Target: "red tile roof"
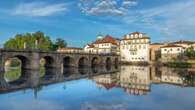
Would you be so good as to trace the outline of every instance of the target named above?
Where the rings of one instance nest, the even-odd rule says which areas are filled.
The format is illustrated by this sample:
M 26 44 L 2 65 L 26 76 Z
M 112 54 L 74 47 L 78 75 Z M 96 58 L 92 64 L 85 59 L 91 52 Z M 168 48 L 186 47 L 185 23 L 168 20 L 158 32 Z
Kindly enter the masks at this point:
M 93 48 L 96 47 L 92 44 L 86 44 L 90 47 L 87 48 Z
M 144 33 L 138 32 L 133 32 L 129 34 L 131 35 L 142 34 Z
M 107 83 L 102 83 L 98 82 L 96 83 L 101 85 L 108 90 L 111 89 L 117 85 L 114 83 L 109 84 Z
M 195 43 L 194 41 L 187 41 L 181 40 L 179 41 L 173 42 L 173 44 L 191 44 Z
M 151 39 L 149 37 L 144 34 L 146 33 L 137 32 L 133 32 L 128 34 L 129 36 L 139 34 L 137 35 L 142 34 L 144 35 L 140 38 L 139 37 L 137 38 L 130 38 L 132 37 L 127 38 L 126 35 L 123 36 L 123 40 L 127 40 L 136 39 Z
M 169 45 L 166 45 L 160 48 L 168 48 L 176 47 L 180 47 L 184 48 L 182 46 L 171 44 L 167 44 Z
M 118 45 L 117 42 L 117 40 L 112 37 L 113 36 L 108 35 L 107 36 L 101 39 L 96 40 L 93 44 L 97 44 L 106 43 L 112 43 L 114 45 Z

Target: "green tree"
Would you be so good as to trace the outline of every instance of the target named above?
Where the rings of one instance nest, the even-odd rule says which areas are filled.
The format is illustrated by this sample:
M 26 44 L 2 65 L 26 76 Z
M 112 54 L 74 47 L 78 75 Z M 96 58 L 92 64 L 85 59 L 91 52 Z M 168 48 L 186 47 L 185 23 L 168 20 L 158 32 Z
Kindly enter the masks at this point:
M 53 46 L 53 49 L 56 50 L 59 48 L 65 48 L 67 45 L 66 41 L 60 38 L 57 38 Z
M 194 51 L 193 47 L 190 47 L 186 49 L 184 53 L 184 55 L 190 58 L 194 58 L 195 56 L 195 49 Z
M 24 44 L 26 44 L 26 48 L 29 49 L 33 49 L 37 46 L 35 46 L 36 39 L 38 42 L 38 46 L 37 44 L 38 49 L 43 50 L 52 50 L 53 46 L 53 44 L 49 36 L 47 36 L 42 32 L 39 31 L 34 33 L 17 34 L 16 33 L 15 37 L 10 39 L 4 43 L 4 48 L 13 49 L 24 49 Z

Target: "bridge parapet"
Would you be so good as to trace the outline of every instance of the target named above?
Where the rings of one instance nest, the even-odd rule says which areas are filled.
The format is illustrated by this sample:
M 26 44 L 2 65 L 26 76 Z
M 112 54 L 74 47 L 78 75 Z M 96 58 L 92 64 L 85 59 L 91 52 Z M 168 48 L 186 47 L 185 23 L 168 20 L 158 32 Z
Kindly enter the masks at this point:
M 40 68 L 40 59 L 43 58 L 45 59 L 46 63 L 46 67 L 62 68 L 66 65 L 67 66 L 72 66 L 76 67 L 85 66 L 92 66 L 92 64 L 105 65 L 109 63 L 109 64 L 113 64 L 120 59 L 120 56 L 115 54 L 99 54 L 85 53 L 63 52 L 64 53 L 54 51 L 50 51 L 32 50 L 22 50 L 4 49 L 0 49 L 0 70 L 2 71 L 4 67 L 6 60 L 10 59 L 11 58 L 15 58 L 15 57 L 21 60 L 22 64 L 22 68 L 27 69 L 35 70 Z

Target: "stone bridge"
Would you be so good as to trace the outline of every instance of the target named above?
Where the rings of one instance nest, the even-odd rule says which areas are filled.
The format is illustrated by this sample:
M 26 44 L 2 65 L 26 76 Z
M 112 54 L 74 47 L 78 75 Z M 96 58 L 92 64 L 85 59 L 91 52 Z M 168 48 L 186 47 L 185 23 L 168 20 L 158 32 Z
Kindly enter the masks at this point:
M 80 53 L 65 53 L 53 52 L 34 50 L 11 50 L 1 49 L 0 52 L 0 71 L 4 71 L 5 62 L 10 59 L 13 58 L 18 58 L 21 62 L 21 68 L 23 69 L 36 70 L 40 69 L 40 61 L 41 59 L 45 59 L 45 68 L 57 68 L 62 69 L 65 67 L 91 67 L 97 65 L 116 65 L 118 64 L 120 59 L 118 55 L 108 54 L 107 55 L 99 54 Z

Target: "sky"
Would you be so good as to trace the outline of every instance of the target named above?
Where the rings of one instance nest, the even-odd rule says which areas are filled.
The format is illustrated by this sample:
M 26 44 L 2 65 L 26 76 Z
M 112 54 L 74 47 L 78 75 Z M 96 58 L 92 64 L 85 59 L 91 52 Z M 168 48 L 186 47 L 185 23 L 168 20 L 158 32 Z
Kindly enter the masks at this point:
M 68 46 L 82 47 L 87 43 L 93 42 L 96 38 L 97 34 L 107 35 L 108 34 L 116 38 L 122 38 L 126 34 L 136 31 L 142 32 L 147 34 L 151 38 L 151 42 L 167 42 L 179 40 L 195 40 L 195 0 L 0 0 L 0 44 L 1 46 L 4 42 L 18 33 L 34 32 L 39 31 L 43 32 L 54 40 L 59 37 L 62 38 L 68 42 Z

